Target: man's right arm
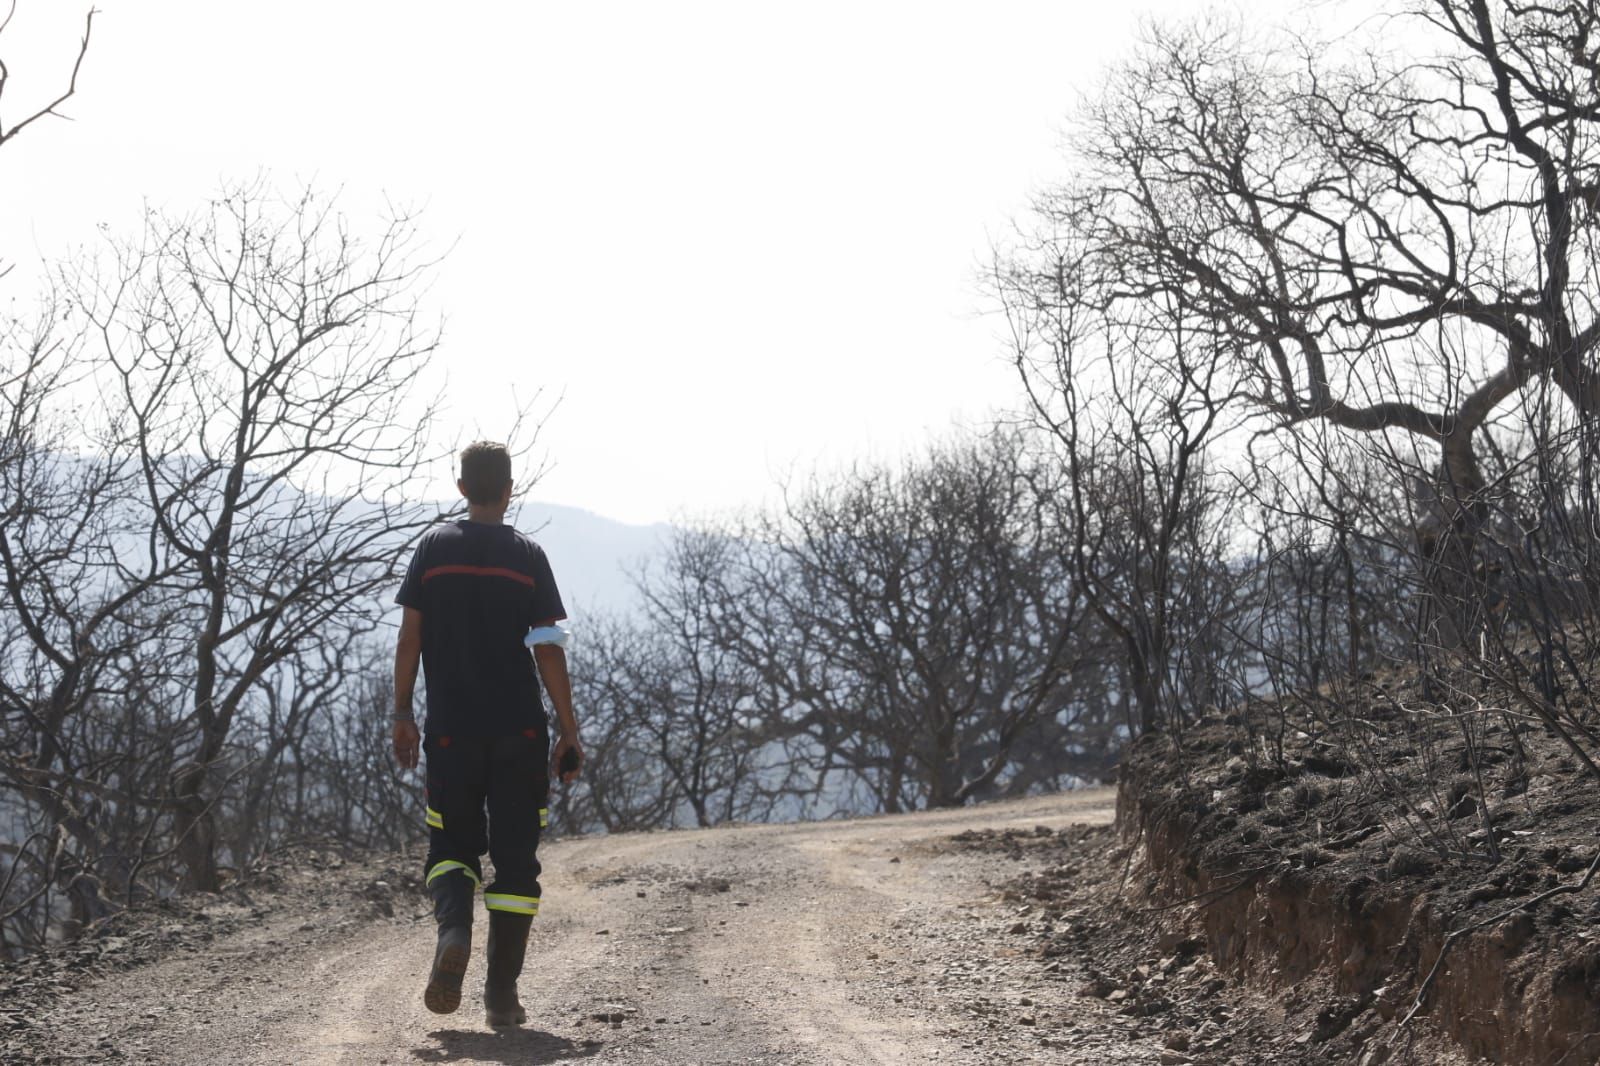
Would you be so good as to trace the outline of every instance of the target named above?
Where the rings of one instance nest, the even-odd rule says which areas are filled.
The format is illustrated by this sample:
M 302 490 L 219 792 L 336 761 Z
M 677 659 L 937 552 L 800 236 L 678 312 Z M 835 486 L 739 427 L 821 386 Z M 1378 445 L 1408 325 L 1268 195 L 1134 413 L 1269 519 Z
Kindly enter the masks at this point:
M 395 660 L 393 726 L 393 747 L 397 762 L 405 769 L 415 768 L 419 760 L 420 737 L 412 707 L 422 648 L 422 612 L 414 607 L 405 607 L 397 642 Z

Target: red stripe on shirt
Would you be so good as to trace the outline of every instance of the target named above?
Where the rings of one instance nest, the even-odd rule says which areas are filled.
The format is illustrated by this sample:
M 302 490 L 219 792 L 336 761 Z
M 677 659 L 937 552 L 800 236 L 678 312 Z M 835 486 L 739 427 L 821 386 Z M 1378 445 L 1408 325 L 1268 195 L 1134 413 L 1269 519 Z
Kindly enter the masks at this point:
M 461 564 L 437 566 L 426 570 L 421 578 L 425 582 L 436 576 L 457 574 L 461 575 L 503 577 L 531 587 L 535 586 L 535 579 L 528 575 L 508 568 L 476 566 Z

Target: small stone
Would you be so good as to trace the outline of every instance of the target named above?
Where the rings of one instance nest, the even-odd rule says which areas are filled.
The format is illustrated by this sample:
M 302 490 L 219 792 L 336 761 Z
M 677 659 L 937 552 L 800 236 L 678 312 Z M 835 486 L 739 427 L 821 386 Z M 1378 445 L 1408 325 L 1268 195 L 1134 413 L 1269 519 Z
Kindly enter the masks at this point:
M 1185 1053 L 1171 1049 L 1165 1049 L 1160 1053 L 1159 1062 L 1164 1066 L 1184 1066 L 1192 1061 Z
M 1424 875 L 1433 871 L 1437 864 L 1433 856 L 1414 848 L 1402 846 L 1395 849 L 1391 856 L 1387 865 L 1387 874 L 1391 880 L 1403 877 Z
M 607 1004 L 599 1010 L 592 1013 L 589 1017 L 596 1021 L 609 1023 L 614 1027 L 620 1027 L 621 1023 L 631 1014 L 637 1013 L 637 1009 L 619 1004 Z

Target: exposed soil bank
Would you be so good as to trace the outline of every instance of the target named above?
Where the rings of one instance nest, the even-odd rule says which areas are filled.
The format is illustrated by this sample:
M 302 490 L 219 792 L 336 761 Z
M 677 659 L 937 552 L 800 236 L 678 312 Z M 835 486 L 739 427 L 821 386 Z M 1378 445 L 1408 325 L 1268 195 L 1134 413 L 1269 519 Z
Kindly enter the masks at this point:
M 1517 759 L 1503 758 L 1510 745 L 1480 744 L 1471 754 L 1487 786 L 1468 790 L 1457 777 L 1466 753 L 1390 741 L 1381 781 L 1358 771 L 1337 742 L 1305 723 L 1251 749 L 1240 720 L 1206 722 L 1185 737 L 1181 752 L 1167 736 L 1146 736 L 1125 755 L 1117 827 L 1132 847 L 1132 880 L 1145 899 L 1166 909 L 1168 927 L 1190 932 L 1218 970 L 1258 989 L 1282 994 L 1287 1010 L 1307 1015 L 1298 1043 L 1320 1050 L 1324 1062 L 1436 1064 L 1451 1046 L 1478 1060 L 1525 1066 L 1600 1063 L 1600 877 L 1581 889 L 1596 846 L 1596 791 L 1551 744 L 1532 734 L 1516 738 Z M 1409 1025 L 1404 1022 L 1451 932 L 1476 925 L 1453 943 Z

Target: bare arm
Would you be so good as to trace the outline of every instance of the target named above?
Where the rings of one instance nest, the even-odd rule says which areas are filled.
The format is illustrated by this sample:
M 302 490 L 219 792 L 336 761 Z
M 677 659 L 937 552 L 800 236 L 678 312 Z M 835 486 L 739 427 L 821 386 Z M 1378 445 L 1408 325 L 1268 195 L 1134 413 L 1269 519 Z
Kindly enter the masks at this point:
M 553 644 L 541 644 L 534 647 L 533 652 L 538 671 L 556 712 L 558 725 L 558 739 L 552 751 L 551 776 L 565 783 L 575 780 L 580 773 L 584 754 L 579 739 L 579 729 L 572 703 L 571 686 L 564 648 Z M 569 750 L 576 751 L 578 758 L 578 767 L 563 774 L 559 769 L 561 757 Z
M 393 743 L 396 760 L 404 769 L 414 768 L 418 763 L 420 739 L 412 708 L 415 685 L 419 670 L 422 646 L 422 611 L 407 606 L 404 610 L 396 648 L 395 663 L 393 723 Z

